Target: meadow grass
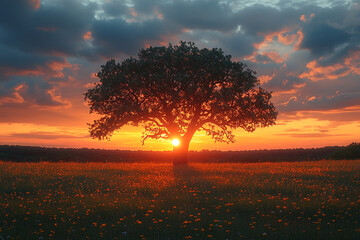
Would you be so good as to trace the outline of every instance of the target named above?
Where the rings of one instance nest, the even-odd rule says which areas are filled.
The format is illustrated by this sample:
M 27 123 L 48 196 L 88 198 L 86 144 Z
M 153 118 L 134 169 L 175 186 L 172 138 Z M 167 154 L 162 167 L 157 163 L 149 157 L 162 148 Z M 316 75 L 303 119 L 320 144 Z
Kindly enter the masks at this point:
M 329 161 L 285 163 L 227 164 L 191 164 L 187 167 L 174 168 L 171 164 L 137 163 L 132 164 L 116 163 L 20 163 L 0 162 L 0 239 L 200 239 L 360 239 L 360 160 L 355 161 Z

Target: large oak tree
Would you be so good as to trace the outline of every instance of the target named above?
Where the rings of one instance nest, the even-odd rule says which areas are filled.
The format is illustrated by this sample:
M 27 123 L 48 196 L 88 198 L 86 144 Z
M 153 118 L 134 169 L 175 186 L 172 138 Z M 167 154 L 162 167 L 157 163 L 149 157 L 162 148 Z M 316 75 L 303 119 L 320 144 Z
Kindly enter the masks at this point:
M 180 42 L 179 45 L 163 47 L 151 47 L 139 50 L 138 59 L 130 57 L 119 63 L 111 60 L 101 67 L 101 71 L 97 75 L 101 81 L 85 93 L 85 97 L 90 107 L 90 113 L 94 112 L 99 114 L 103 117 L 90 124 L 90 133 L 93 138 L 104 139 L 109 139 L 114 132 L 127 124 L 137 126 L 142 125 L 144 129 L 142 140 L 143 144 L 146 139 L 178 139 L 181 143 L 173 148 L 174 164 L 186 164 L 189 144 L 196 131 L 204 131 L 216 141 L 229 143 L 235 141 L 231 130 L 238 128 L 251 132 L 258 127 L 265 127 L 275 124 L 277 113 L 274 106 L 270 101 L 271 94 L 258 86 L 259 82 L 254 71 L 248 68 L 244 63 L 232 61 L 230 55 L 225 55 L 221 49 L 200 49 L 190 42 Z

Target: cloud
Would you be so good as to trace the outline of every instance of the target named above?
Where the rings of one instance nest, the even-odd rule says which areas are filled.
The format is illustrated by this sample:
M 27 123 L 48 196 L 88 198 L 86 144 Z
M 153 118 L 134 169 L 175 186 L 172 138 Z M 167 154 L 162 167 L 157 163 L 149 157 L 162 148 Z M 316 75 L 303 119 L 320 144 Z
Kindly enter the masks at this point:
M 306 65 L 308 72 L 305 72 L 299 75 L 299 78 L 307 78 L 314 81 L 325 80 L 332 80 L 347 76 L 351 73 L 351 69 L 341 64 L 336 64 L 329 66 L 319 66 L 318 62 L 315 60 L 313 60 Z
M 132 3 L 133 1 L 135 11 L 136 11 L 142 14 L 149 15 L 153 14 L 155 9 L 159 8 L 160 5 L 164 4 L 164 1 L 160 0 L 154 0 L 150 1 L 146 0 L 133 0 Z
M 330 54 L 334 52 L 336 47 L 346 43 L 350 40 L 350 34 L 343 30 L 330 26 L 326 24 L 308 24 L 303 28 L 304 38 L 300 46 L 302 48 L 308 49 L 315 55 L 320 56 L 324 54 Z
M 237 25 L 234 16 L 230 7 L 226 2 L 222 3 L 218 1 L 204 0 L 199 0 L 197 1 L 177 1 L 169 2 L 165 4 L 159 6 L 159 9 L 166 20 L 179 25 L 183 28 L 206 30 L 211 30 L 223 32 L 227 32 L 236 29 Z
M 302 43 L 300 45 L 301 48 L 309 50 L 322 66 L 332 65 L 336 63 L 343 62 L 345 58 L 349 56 L 350 52 L 354 50 L 360 50 L 360 20 L 360 9 L 359 5 L 355 3 L 355 4 L 346 5 L 329 8 L 318 8 L 314 9 L 315 13 L 311 21 L 307 22 L 302 25 L 303 39 Z
M 216 31 L 200 30 L 196 31 L 191 31 L 185 32 L 178 36 L 183 40 L 190 41 L 194 41 L 198 47 L 203 48 L 203 47 L 210 48 L 216 47 L 224 50 L 226 54 L 230 54 L 233 57 L 237 59 L 241 59 L 246 56 L 251 55 L 255 49 L 252 43 L 256 42 L 259 37 L 246 35 L 240 32 L 236 32 L 236 31 L 225 34 Z
M 109 1 L 105 1 L 105 2 L 102 6 L 103 11 L 104 9 L 104 13 L 106 16 L 113 17 L 120 17 L 124 15 L 129 15 L 129 8 L 125 5 L 125 1 L 119 0 L 113 0 Z
M 291 97 L 286 101 L 278 105 L 278 110 L 285 114 L 295 114 L 298 112 L 316 112 L 337 113 L 360 112 L 360 108 L 358 108 L 360 100 L 360 89 L 358 88 L 353 91 L 347 91 L 343 93 L 339 91 L 331 93 L 331 90 L 324 91 L 318 90 L 320 88 L 310 84 L 302 88 L 300 92 L 295 97 Z
M 345 124 L 349 122 L 357 122 L 358 124 L 360 117 L 360 109 L 356 109 L 358 110 L 348 111 L 322 111 L 312 112 L 314 111 L 306 112 L 301 112 L 302 117 L 305 118 L 309 117 L 311 118 L 315 118 L 321 120 L 323 120 L 332 121 L 338 124 Z M 289 115 L 286 116 L 289 117 Z M 355 128 L 354 131 L 356 131 Z
M 25 86 L 23 84 L 19 84 L 15 86 L 12 87 L 14 88 L 4 88 L 1 90 L 0 91 L 0 106 L 5 103 L 23 103 L 24 101 L 24 99 L 20 94 L 21 89 Z
M 275 73 L 272 75 L 262 75 L 257 78 L 259 79 L 261 84 L 265 84 L 266 83 L 273 79 L 275 77 Z
M 284 62 L 284 58 L 278 53 L 275 51 L 267 51 L 269 52 L 264 52 L 263 55 L 264 55 L 270 59 L 274 62 L 276 63 L 280 63 Z
M 31 75 L 42 75 L 50 73 L 55 76 L 58 72 L 56 71 L 54 72 L 46 63 L 54 62 L 63 63 L 66 61 L 63 57 L 51 56 L 47 56 L 34 54 L 21 51 L 19 49 L 8 47 L 4 45 L 0 44 L 0 77 L 0 81 L 5 81 L 8 76 L 17 75 L 26 75 L 26 71 Z
M 317 133 L 277 133 L 274 135 L 281 136 L 289 136 L 293 138 L 318 138 L 333 137 L 346 136 L 350 136 L 347 134 L 335 134 Z
M 257 41 L 259 37 L 253 36 L 249 36 L 240 32 L 235 32 L 235 33 L 224 35 L 220 37 L 219 36 L 219 41 L 229 53 L 235 57 L 244 57 L 252 54 L 255 50 L 253 43 Z
M 69 108 L 72 104 L 67 100 L 62 98 L 57 88 L 51 84 L 39 78 L 33 77 L 17 77 L 2 83 L 0 81 L 0 104 L 2 107 L 11 106 L 15 107 L 14 104 L 18 105 L 20 104 L 26 107 L 39 108 L 49 107 L 58 108 Z
M 24 52 L 29 52 L 39 54 L 53 55 L 54 54 L 75 56 L 83 43 L 83 35 L 94 17 L 95 4 L 84 5 L 77 1 L 63 0 L 65 1 L 53 1 L 50 3 L 41 5 L 41 7 L 35 10 L 30 7 L 25 8 L 26 4 L 12 1 L 2 1 L 0 5 L 1 22 L 1 26 L 7 35 L 1 39 L 2 44 L 6 45 Z
M 144 47 L 146 43 L 153 42 L 160 42 L 167 40 L 167 36 L 172 36 L 180 33 L 182 29 L 167 23 L 162 20 L 156 19 L 150 20 L 143 23 L 131 22 L 130 23 L 121 19 L 111 19 L 109 20 L 98 20 L 93 23 L 91 31 L 93 39 L 94 49 L 97 52 L 101 55 L 109 58 L 112 57 L 118 57 L 118 55 L 134 55 L 138 52 L 139 48 Z
M 299 10 L 291 8 L 281 9 L 257 4 L 253 6 L 247 7 L 242 9 L 236 13 L 236 18 L 238 22 L 241 26 L 245 33 L 252 35 L 262 34 L 264 35 L 270 33 L 276 32 L 285 27 L 291 28 L 298 24 L 300 15 Z
M 64 134 L 60 134 L 52 132 L 31 132 L 27 133 L 14 133 L 10 134 L 10 137 L 19 138 L 41 139 L 46 139 L 51 140 L 58 139 L 77 138 L 86 138 L 90 137 L 88 135 L 84 135 L 80 136 Z

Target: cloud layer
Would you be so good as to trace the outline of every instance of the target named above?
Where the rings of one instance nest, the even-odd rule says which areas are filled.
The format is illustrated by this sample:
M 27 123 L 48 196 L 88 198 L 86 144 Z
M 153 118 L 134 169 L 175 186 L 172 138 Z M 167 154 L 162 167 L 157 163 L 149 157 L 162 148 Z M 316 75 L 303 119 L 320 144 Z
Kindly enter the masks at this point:
M 12 122 L 16 118 L 27 118 L 20 113 L 28 113 L 28 108 L 32 109 L 33 114 L 44 117 L 52 111 L 61 111 L 62 119 L 74 115 L 75 124 L 82 122 L 88 109 L 83 103 L 83 93 L 95 79 L 94 74 L 107 59 L 114 58 L 121 60 L 130 56 L 136 56 L 139 49 L 154 46 L 176 44 L 181 40 L 193 41 L 200 47 L 216 47 L 221 48 L 235 59 L 244 62 L 257 71 L 262 87 L 273 92 L 275 103 L 280 113 L 280 119 L 291 119 L 300 113 L 307 118 L 344 122 L 358 122 L 355 116 L 360 116 L 360 5 L 358 1 L 346 1 L 335 3 L 320 1 L 269 1 L 251 1 L 244 5 L 242 1 L 183 0 L 175 1 L 156 0 L 152 1 L 142 0 L 123 1 L 117 0 L 103 1 L 43 0 L 21 0 L 17 1 L 0 1 L 0 116 L 0 122 Z M 40 123 L 39 118 L 30 116 L 26 122 Z

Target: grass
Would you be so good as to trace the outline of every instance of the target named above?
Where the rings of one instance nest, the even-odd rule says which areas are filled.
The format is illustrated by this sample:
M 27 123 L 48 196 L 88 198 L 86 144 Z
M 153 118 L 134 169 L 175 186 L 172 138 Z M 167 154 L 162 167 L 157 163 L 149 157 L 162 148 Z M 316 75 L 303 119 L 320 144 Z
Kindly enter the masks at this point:
M 355 161 L 328 161 L 285 163 L 227 164 L 192 164 L 188 167 L 174 169 L 171 164 L 126 164 L 96 163 L 87 164 L 75 163 L 18 163 L 0 162 L 0 239 L 199 239 L 360 239 L 360 160 Z

